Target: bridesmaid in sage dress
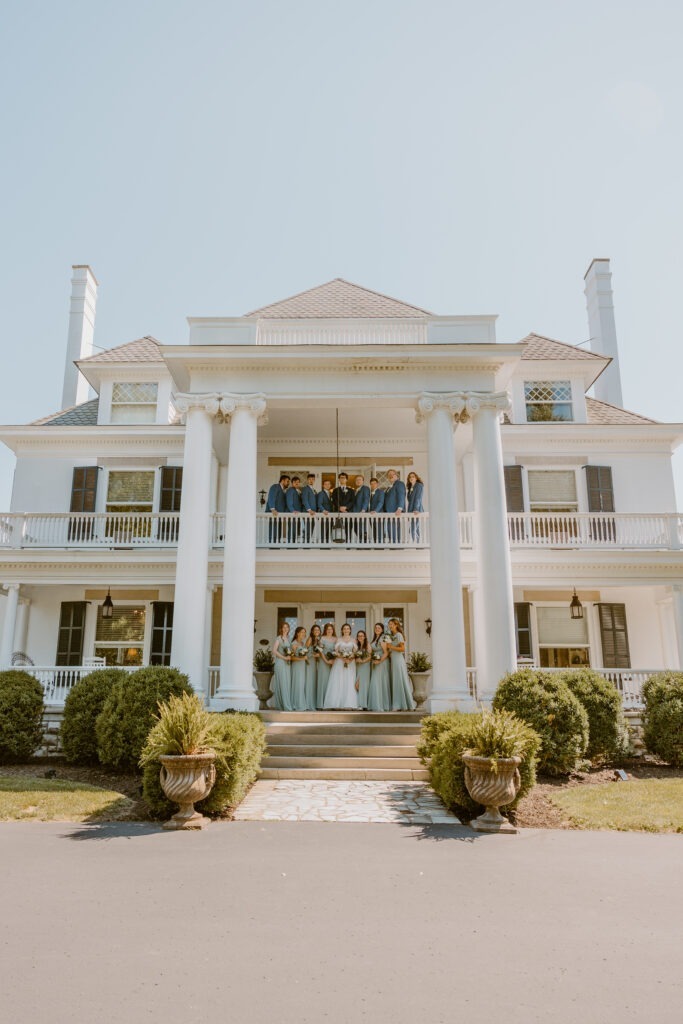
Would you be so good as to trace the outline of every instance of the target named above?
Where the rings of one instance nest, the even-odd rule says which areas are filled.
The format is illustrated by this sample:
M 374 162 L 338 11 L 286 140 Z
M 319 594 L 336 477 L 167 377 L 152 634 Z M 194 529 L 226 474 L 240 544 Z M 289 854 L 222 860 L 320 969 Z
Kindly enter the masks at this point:
M 367 710 L 372 711 L 388 711 L 391 707 L 391 697 L 389 656 L 384 638 L 385 632 L 382 623 L 376 623 L 374 627 L 374 633 L 371 645 L 372 658 L 371 663 L 371 677 L 368 692 Z
M 414 710 L 416 706 L 413 696 L 411 683 L 407 670 L 405 658 L 405 643 L 404 638 L 400 631 L 399 619 L 391 618 L 388 624 L 391 637 L 391 642 L 386 646 L 390 654 L 392 702 L 391 706 L 393 711 Z
M 368 693 L 371 675 L 371 649 L 365 631 L 358 630 L 356 640 L 358 648 L 358 657 L 356 663 L 356 683 L 358 691 L 358 700 L 359 708 L 363 710 L 367 710 L 368 704 Z
M 308 649 L 306 645 L 306 632 L 305 627 L 301 626 L 295 630 L 292 648 L 291 677 L 291 702 L 294 711 L 307 711 L 306 684 Z
M 281 626 L 277 637 L 273 645 L 272 651 L 274 658 L 274 674 L 272 684 L 273 696 L 271 700 L 271 705 L 275 710 L 292 711 L 291 692 L 291 648 L 289 642 L 289 636 L 290 628 L 288 623 L 284 622 Z
M 334 626 L 330 621 L 324 627 L 320 644 L 322 648 L 323 652 L 318 663 L 317 682 L 317 705 L 319 709 L 323 709 L 331 668 L 334 661 L 334 651 L 337 640 L 334 630 Z
M 320 625 L 316 623 L 312 627 L 306 643 L 309 653 L 307 662 L 306 681 L 306 700 L 307 710 L 315 711 L 317 708 L 317 684 L 318 666 L 321 660 L 320 654 L 315 651 L 320 646 L 321 634 L 321 630 Z

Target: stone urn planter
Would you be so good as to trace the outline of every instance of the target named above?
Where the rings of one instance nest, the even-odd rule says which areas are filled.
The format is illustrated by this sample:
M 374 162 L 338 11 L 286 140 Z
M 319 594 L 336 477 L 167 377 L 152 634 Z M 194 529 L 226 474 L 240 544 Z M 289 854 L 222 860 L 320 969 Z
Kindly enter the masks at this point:
M 216 755 L 212 752 L 199 754 L 183 755 L 161 755 L 159 759 L 161 763 L 160 780 L 162 788 L 167 798 L 179 805 L 179 811 L 161 827 L 171 830 L 203 828 L 210 820 L 194 809 L 194 803 L 202 800 L 209 794 L 215 782 L 216 774 L 214 762 Z
M 273 670 L 267 671 L 255 671 L 253 673 L 256 686 L 256 693 L 259 700 L 259 710 L 267 710 L 267 703 L 273 695 L 270 685 L 273 675 Z
M 519 771 L 520 757 L 494 759 L 465 753 L 461 756 L 464 763 L 465 784 L 472 799 L 486 808 L 485 813 L 471 822 L 471 827 L 479 832 L 516 834 L 517 830 L 500 812 L 499 808 L 512 802 L 518 793 L 521 783 Z
M 429 694 L 429 684 L 431 677 L 431 671 L 424 671 L 420 672 L 409 672 L 409 676 L 411 681 L 413 691 L 413 695 L 418 709 L 422 708 Z

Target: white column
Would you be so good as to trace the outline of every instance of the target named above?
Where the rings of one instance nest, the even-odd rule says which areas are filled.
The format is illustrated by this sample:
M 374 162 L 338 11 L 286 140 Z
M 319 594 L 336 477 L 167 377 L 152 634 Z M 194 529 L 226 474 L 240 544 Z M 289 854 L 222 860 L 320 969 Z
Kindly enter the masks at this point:
M 676 637 L 678 653 L 679 670 L 683 671 L 683 585 L 677 584 L 672 587 L 673 593 L 673 607 Z
M 428 704 L 431 712 L 469 706 L 471 702 L 467 685 L 460 559 L 459 513 L 454 442 L 454 418 L 465 406 L 460 394 L 423 393 L 418 402 L 417 422 L 427 421 L 430 504 L 430 552 L 433 685 Z
M 4 620 L 0 650 L 0 670 L 10 668 L 12 656 L 14 652 L 14 642 L 20 586 L 18 583 L 7 584 L 7 594 Z
M 514 608 L 502 449 L 499 418 L 501 412 L 510 408 L 508 393 L 470 394 L 467 400 L 467 411 L 473 418 L 473 430 L 476 543 L 478 571 L 475 612 L 475 633 L 477 637 L 477 686 L 479 699 L 491 699 L 501 678 L 516 667 L 516 646 L 514 626 Z
M 210 535 L 210 499 L 212 440 L 212 421 L 219 408 L 218 394 L 175 394 L 173 402 L 179 411 L 186 414 L 186 428 L 184 449 L 183 474 L 176 571 L 171 664 L 189 675 L 190 683 L 198 694 L 203 695 L 207 692 L 207 652 L 205 648 L 206 597 Z
M 226 494 L 220 686 L 211 705 L 217 710 L 234 709 L 256 711 L 259 705 L 253 686 L 253 633 L 254 627 L 256 530 L 255 499 L 257 483 L 257 424 L 264 421 L 266 404 L 264 395 L 225 395 L 220 398 L 223 415 L 230 417 L 230 434 Z
M 21 598 L 19 602 L 17 617 L 15 639 L 15 650 L 22 652 L 27 652 L 27 644 L 29 617 L 31 601 L 30 598 Z

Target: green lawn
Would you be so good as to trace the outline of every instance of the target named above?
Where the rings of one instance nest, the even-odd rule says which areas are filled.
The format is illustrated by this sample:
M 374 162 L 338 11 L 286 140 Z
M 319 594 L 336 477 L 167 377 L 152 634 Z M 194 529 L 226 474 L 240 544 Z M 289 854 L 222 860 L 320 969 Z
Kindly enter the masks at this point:
M 0 776 L 0 820 L 49 820 L 83 822 L 88 820 L 121 819 L 133 806 L 133 801 L 121 794 L 82 783 L 17 776 Z
M 651 779 L 578 786 L 550 794 L 551 801 L 568 815 L 572 822 L 579 827 L 590 829 L 605 829 L 659 832 L 683 832 L 683 778 L 668 779 Z

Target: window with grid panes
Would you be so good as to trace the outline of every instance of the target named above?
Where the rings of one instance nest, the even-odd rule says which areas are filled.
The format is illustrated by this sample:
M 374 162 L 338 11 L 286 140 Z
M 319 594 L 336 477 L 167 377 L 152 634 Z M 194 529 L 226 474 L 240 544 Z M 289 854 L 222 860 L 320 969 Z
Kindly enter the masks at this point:
M 156 419 L 158 384 L 154 382 L 119 382 L 113 384 L 112 390 L 111 423 L 154 423 Z
M 524 386 L 527 422 L 565 422 L 573 420 L 571 381 L 526 381 Z
M 143 661 L 145 628 L 145 614 L 146 610 L 144 606 L 127 606 L 115 605 L 112 617 L 107 619 L 102 616 L 102 606 L 98 608 L 95 643 L 95 657 L 104 657 L 106 665 L 141 665 Z

